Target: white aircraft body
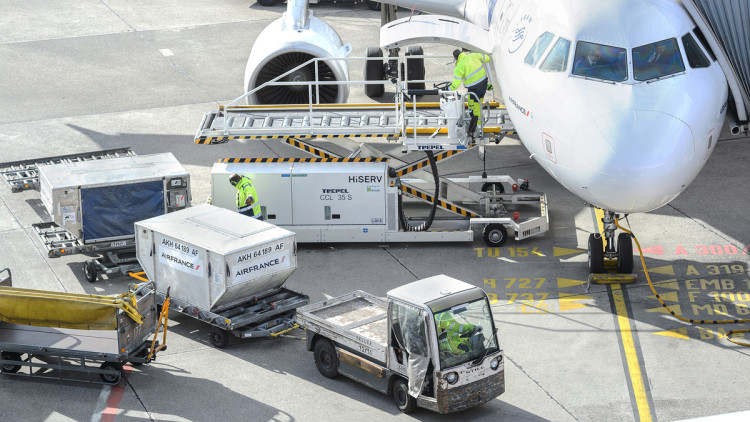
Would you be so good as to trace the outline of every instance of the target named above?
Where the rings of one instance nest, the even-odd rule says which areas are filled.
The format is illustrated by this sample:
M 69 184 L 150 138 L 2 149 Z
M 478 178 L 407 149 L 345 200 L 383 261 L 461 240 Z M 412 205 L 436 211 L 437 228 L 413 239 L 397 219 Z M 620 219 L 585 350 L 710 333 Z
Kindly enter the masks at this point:
M 726 115 L 728 92 L 726 77 L 687 12 L 677 0 L 578 0 L 572 1 L 522 0 L 388 0 L 389 3 L 466 20 L 490 38 L 495 85 L 499 85 L 504 102 L 521 141 L 540 165 L 560 183 L 587 203 L 605 210 L 605 228 L 617 215 L 655 210 L 677 197 L 696 177 L 714 149 Z M 382 28 L 381 37 L 397 27 L 402 34 L 409 32 L 407 25 L 412 25 L 415 34 L 438 35 L 441 30 L 432 28 L 440 23 L 428 14 L 398 20 Z M 617 257 L 614 247 L 614 224 L 610 224 L 606 234 L 609 257 Z M 444 21 L 446 38 L 461 39 L 460 35 L 448 35 L 457 26 Z M 589 241 L 589 253 L 602 245 L 600 237 Z M 631 264 L 620 268 L 624 272 L 632 272 L 632 246 L 629 246 Z M 600 270 L 595 261 L 591 271 Z M 466 38 L 479 38 L 467 32 Z M 628 254 L 629 239 L 623 253 Z

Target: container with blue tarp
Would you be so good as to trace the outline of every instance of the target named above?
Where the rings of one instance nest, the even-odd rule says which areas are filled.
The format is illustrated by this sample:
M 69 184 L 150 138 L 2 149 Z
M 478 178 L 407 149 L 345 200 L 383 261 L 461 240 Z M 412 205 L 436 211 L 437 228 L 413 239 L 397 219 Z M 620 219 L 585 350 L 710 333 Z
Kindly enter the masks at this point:
M 67 230 L 85 244 L 92 244 L 104 242 L 132 241 L 135 222 L 187 207 L 190 203 L 189 174 L 170 152 L 157 154 L 130 156 L 108 159 L 39 166 L 40 193 L 42 202 L 56 224 Z

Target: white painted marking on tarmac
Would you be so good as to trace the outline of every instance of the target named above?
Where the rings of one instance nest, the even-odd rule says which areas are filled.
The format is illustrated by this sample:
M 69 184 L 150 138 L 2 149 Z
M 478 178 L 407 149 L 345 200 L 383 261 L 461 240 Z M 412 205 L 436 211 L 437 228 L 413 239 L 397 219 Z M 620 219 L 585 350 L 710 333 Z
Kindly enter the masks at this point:
M 153 420 L 167 422 L 190 422 L 191 420 L 181 416 L 168 414 L 154 413 L 150 413 L 143 411 L 129 410 L 125 412 L 124 411 L 123 416 L 127 418 L 131 418 L 134 420 Z
M 512 263 L 517 263 L 517 261 L 504 257 L 499 257 L 498 260 L 501 260 Z
M 108 385 L 104 385 L 99 395 L 94 411 L 91 418 L 91 422 L 97 422 L 101 421 L 103 412 L 107 407 L 107 403 L 112 386 Z
M 335 297 L 330 295 L 323 293 L 325 294 L 323 294 L 326 299 L 327 300 L 332 298 Z
M 172 56 L 175 54 L 169 49 L 160 49 L 159 51 L 162 55 L 166 57 Z

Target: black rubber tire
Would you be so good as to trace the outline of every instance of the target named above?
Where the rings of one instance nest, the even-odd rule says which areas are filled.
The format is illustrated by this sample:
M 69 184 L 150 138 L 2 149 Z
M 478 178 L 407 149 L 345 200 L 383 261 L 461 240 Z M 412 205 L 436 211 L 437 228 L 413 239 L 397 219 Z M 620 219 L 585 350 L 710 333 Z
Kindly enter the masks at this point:
M 425 79 L 425 73 L 424 58 L 419 58 L 409 59 L 408 57 L 413 55 L 417 56 L 424 55 L 422 47 L 418 46 L 408 46 L 405 56 L 407 61 L 407 81 L 417 80 L 421 80 Z M 424 82 L 407 83 L 408 89 L 417 89 L 424 90 L 426 86 Z
M 339 359 L 334 346 L 328 339 L 318 339 L 314 346 L 314 361 L 317 368 L 322 375 L 332 379 L 338 376 Z
M 273 6 L 277 4 L 278 0 L 256 0 L 260 5 L 268 7 Z
M 378 81 L 385 80 L 385 71 L 382 60 L 369 60 L 365 62 L 364 76 L 366 81 Z M 385 91 L 385 86 L 382 84 L 369 84 L 365 86 L 365 94 L 370 98 L 378 98 L 383 96 Z M 373 58 L 377 57 L 382 58 L 383 54 L 382 50 L 378 47 L 368 47 L 366 50 L 366 57 Z
M 84 262 L 84 273 L 85 277 L 88 282 L 93 283 L 97 281 L 98 271 L 95 260 L 89 260 Z
M 211 344 L 220 349 L 224 348 L 228 345 L 229 341 L 229 332 L 223 329 L 216 327 L 212 326 L 210 330 L 209 337 Z
M 495 192 L 496 193 L 504 193 L 504 187 L 502 183 L 496 182 L 487 182 L 482 185 L 481 190 L 482 192 L 486 192 L 491 190 L 494 186 Z
M 9 364 L 3 364 L 0 368 L 1 373 L 17 373 L 21 369 L 21 365 Z M 21 354 L 14 352 L 7 352 L 3 351 L 1 354 L 3 360 L 11 360 L 21 362 Z
M 590 273 L 596 274 L 603 273 L 604 269 L 604 263 L 603 240 L 599 234 L 591 233 L 588 240 L 588 264 Z
M 416 401 L 408 392 L 408 385 L 407 381 L 401 378 L 397 378 L 394 382 L 392 389 L 392 397 L 395 404 L 402 413 L 409 413 L 415 410 L 417 406 Z
M 122 367 L 120 364 L 112 362 L 104 362 L 99 368 L 103 370 L 109 369 L 113 369 L 117 371 L 116 374 L 100 374 L 100 378 L 106 383 L 114 385 L 118 384 L 122 379 Z
M 367 6 L 370 10 L 376 11 L 380 11 L 381 9 L 381 3 L 369 0 L 365 0 L 365 2 Z
M 483 233 L 483 238 L 486 244 L 491 247 L 500 247 L 504 245 L 508 238 L 507 229 L 502 224 L 492 223 L 485 226 Z
M 631 237 L 626 233 L 621 233 L 618 235 L 617 246 L 618 263 L 617 267 L 620 274 L 630 274 L 633 272 L 634 264 L 633 249 Z

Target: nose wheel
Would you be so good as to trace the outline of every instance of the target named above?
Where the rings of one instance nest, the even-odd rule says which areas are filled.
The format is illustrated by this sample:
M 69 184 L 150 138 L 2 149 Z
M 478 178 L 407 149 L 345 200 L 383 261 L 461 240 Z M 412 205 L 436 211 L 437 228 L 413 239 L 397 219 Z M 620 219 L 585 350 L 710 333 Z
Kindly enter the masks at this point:
M 605 263 L 612 263 L 616 262 L 616 270 L 618 274 L 632 274 L 634 267 L 632 239 L 630 235 L 626 233 L 618 233 L 615 243 L 615 231 L 617 227 L 615 223 L 617 215 L 609 211 L 605 211 L 602 221 L 604 226 L 604 234 L 594 233 L 590 234 L 588 241 L 588 265 L 591 274 L 600 274 L 605 272 Z

